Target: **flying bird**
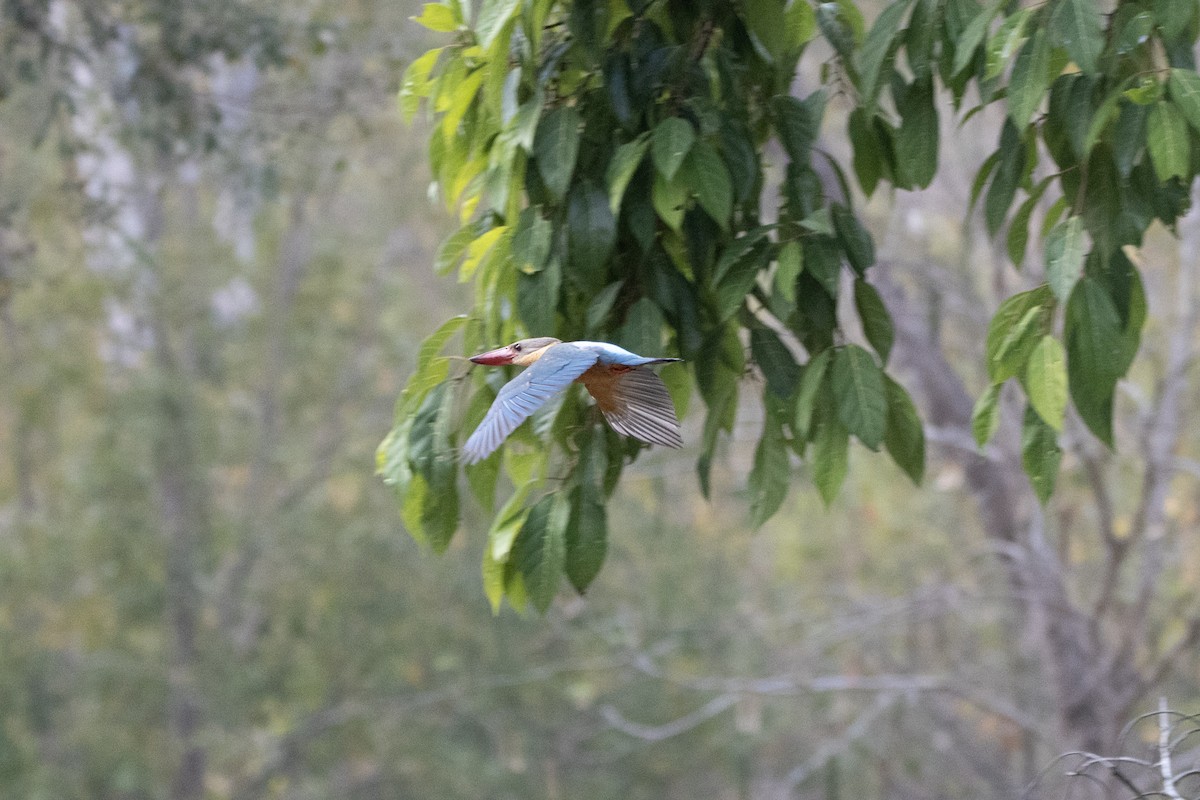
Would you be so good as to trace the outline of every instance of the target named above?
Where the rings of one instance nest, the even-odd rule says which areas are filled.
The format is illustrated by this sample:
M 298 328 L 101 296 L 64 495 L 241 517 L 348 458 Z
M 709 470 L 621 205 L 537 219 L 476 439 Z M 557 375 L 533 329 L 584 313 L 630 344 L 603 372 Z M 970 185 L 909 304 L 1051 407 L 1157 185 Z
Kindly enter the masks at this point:
M 502 387 L 483 420 L 464 445 L 462 452 L 465 464 L 473 464 L 487 457 L 526 419 L 553 397 L 577 380 L 583 383 L 611 427 L 619 433 L 646 443 L 682 447 L 679 424 L 671 398 L 662 380 L 646 366 L 681 361 L 677 358 L 642 357 L 610 343 L 586 341 L 564 342 L 552 337 L 527 338 L 472 357 L 471 362 L 491 366 L 514 364 L 528 368 Z

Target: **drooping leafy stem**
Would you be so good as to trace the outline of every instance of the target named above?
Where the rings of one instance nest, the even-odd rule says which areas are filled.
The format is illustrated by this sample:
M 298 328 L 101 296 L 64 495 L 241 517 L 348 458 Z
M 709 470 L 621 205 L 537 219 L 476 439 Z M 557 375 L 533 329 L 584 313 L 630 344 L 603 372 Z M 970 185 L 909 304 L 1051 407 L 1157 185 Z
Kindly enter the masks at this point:
M 462 224 L 438 254 L 437 267 L 475 285 L 475 309 L 461 327 L 466 351 L 530 334 L 610 340 L 641 353 L 682 355 L 688 365 L 663 370 L 682 411 L 694 383 L 707 409 L 699 440 L 699 485 L 707 494 L 714 451 L 733 422 L 747 356 L 763 375 L 764 431 L 749 478 L 755 525 L 775 514 L 788 490 L 786 449 L 807 460 L 822 496 L 832 499 L 845 476 L 850 435 L 874 450 L 882 446 L 915 481 L 924 469 L 924 439 L 912 401 L 883 370 L 894 338 L 889 312 L 865 276 L 875 259 L 873 241 L 853 211 L 851 188 L 840 164 L 816 147 L 830 94 L 790 95 L 798 63 L 818 34 L 834 49 L 820 73 L 852 106 L 847 129 L 858 186 L 869 196 L 884 181 L 906 190 L 927 186 L 938 170 L 939 98 L 947 93 L 958 109 L 973 85 L 983 105 L 1002 101 L 1007 111 L 995 153 L 982 164 L 973 192 L 993 236 L 1008 222 L 1007 247 L 1017 265 L 1024 259 L 1032 217 L 1051 188 L 1062 194 L 1042 217 L 1045 287 L 1007 301 L 994 320 L 986 354 L 994 386 L 982 397 L 974 428 L 982 440 L 993 433 L 999 383 L 1017 377 L 1030 397 L 1023 438 L 1026 468 L 1042 500 L 1052 492 L 1066 395 L 1095 434 L 1111 443 L 1112 391 L 1135 354 L 1146 310 L 1139 275 L 1122 248 L 1137 244 L 1154 218 L 1170 226 L 1187 207 L 1200 119 L 1200 82 L 1190 56 L 1197 29 L 1196 3 L 1175 0 L 1124 3 L 1105 16 L 1088 0 L 1057 0 L 1032 6 L 998 0 L 904 0 L 886 5 L 868 29 L 855 3 L 794 0 L 482 0 L 471 20 L 461 0 L 427 4 L 417 21 L 452 40 L 415 61 L 404 75 L 399 105 L 410 118 L 424 99 L 434 118 L 429 151 L 437 191 Z M 563 571 L 582 592 L 604 556 L 604 502 L 641 446 L 604 429 L 578 393 L 571 393 L 525 425 L 498 454 L 465 471 L 475 496 L 490 507 L 501 471 L 516 490 L 491 526 L 484 569 L 489 598 L 546 608 Z M 396 427 L 380 450 L 380 470 L 398 489 L 405 518 L 415 534 L 441 545 L 458 520 L 456 443 L 477 423 L 505 375 L 478 373 L 467 398 L 435 384 L 447 330 L 433 336 L 398 409 Z M 851 287 L 868 349 L 850 341 L 838 320 L 838 296 Z M 1053 173 L 1039 179 L 1039 140 L 1056 164 Z M 542 494 L 549 474 L 566 478 Z M 1061 315 L 1064 342 L 1052 338 Z

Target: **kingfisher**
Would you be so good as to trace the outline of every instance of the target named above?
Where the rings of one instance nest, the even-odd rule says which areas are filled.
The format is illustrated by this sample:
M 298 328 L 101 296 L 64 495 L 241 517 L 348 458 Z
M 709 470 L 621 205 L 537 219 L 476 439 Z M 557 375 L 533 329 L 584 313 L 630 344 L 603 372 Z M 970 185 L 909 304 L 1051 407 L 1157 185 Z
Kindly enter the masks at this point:
M 679 448 L 682 444 L 675 408 L 665 385 L 658 375 L 646 368 L 651 365 L 683 361 L 678 358 L 640 356 L 610 343 L 587 341 L 563 342 L 553 336 L 522 339 L 503 347 L 473 356 L 469 361 L 487 366 L 514 365 L 528 367 L 501 388 L 483 420 L 468 439 L 462 450 L 464 463 L 473 464 L 492 454 L 508 435 L 539 408 L 575 381 L 583 383 L 611 427 L 619 433 L 646 443 Z

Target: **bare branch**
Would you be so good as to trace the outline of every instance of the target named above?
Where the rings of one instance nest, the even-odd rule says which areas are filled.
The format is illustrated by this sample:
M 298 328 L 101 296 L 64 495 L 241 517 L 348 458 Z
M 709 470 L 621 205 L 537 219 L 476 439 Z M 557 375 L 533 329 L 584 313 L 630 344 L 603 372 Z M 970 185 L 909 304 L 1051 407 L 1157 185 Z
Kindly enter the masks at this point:
M 645 741 L 656 742 L 677 736 L 696 727 L 735 705 L 739 698 L 734 694 L 723 694 L 715 697 L 700 708 L 664 725 L 654 726 L 632 722 L 626 718 L 613 705 L 605 705 L 599 709 L 604 720 L 614 728 L 626 734 Z
M 1176 787 L 1175 778 L 1172 767 L 1172 753 L 1170 745 L 1170 732 L 1171 728 L 1170 719 L 1166 698 L 1160 696 L 1158 722 L 1159 734 L 1158 751 L 1159 759 L 1158 764 L 1162 781 L 1164 795 L 1174 800 L 1183 800 Z
M 900 695 L 893 693 L 882 693 L 876 697 L 875 702 L 862 711 L 848 727 L 842 736 L 836 739 L 826 740 L 809 759 L 793 768 L 782 780 L 780 797 L 785 798 L 791 797 L 796 788 L 815 772 L 825 766 L 830 760 L 846 751 L 869 732 L 876 721 L 896 703 Z

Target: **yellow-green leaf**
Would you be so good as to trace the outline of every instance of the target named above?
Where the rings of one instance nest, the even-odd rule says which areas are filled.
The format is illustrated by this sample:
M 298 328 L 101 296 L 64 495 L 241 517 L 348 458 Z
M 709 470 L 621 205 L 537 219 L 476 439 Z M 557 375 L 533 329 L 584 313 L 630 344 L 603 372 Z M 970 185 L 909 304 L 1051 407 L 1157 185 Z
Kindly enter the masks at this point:
M 995 433 L 999 423 L 999 408 L 998 403 L 1002 387 L 1002 383 L 996 383 L 989 386 L 976 402 L 972 411 L 971 426 L 976 443 L 981 447 L 987 444 Z
M 415 22 L 430 30 L 438 32 L 454 32 L 462 22 L 449 6 L 438 3 L 426 3 L 420 15 L 412 18 Z
M 1041 418 L 1056 431 L 1062 430 L 1068 392 L 1065 351 L 1060 342 L 1052 335 L 1044 335 L 1031 353 L 1026 366 L 1024 384 L 1031 404 Z

